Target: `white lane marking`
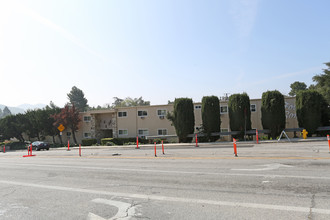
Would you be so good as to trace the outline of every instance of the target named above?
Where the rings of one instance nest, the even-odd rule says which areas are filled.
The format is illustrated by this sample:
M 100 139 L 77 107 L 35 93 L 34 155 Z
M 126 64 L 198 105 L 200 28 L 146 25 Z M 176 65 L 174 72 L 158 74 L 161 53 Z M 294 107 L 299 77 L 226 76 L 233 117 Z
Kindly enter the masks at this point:
M 106 219 L 97 215 L 93 213 L 90 213 L 89 211 L 87 218 L 89 220 L 106 220 Z
M 182 171 L 177 171 L 159 170 L 137 169 L 114 168 L 104 167 L 76 166 L 54 165 L 31 164 L 15 164 L 13 163 L 9 165 L 8 163 L 0 163 L 1 164 L 3 168 L 7 166 L 11 168 L 14 166 L 37 167 L 43 167 L 60 168 L 64 168 L 72 170 L 78 169 L 91 170 L 115 171 L 141 172 L 152 173 L 158 173 L 181 174 L 186 174 L 193 175 L 191 174 L 202 175 L 208 175 L 231 176 L 241 176 L 252 177 L 275 178 L 286 178 L 305 179 L 328 180 L 330 180 L 330 177 L 322 176 L 308 176 L 288 175 L 284 175 L 262 174 L 257 174 L 235 173 L 227 173 L 221 172 L 217 173 L 213 172 L 204 172 Z
M 284 211 L 290 211 L 308 213 L 311 211 L 314 213 L 325 214 L 330 215 L 330 209 L 322 209 L 306 207 L 287 206 L 266 204 L 234 202 L 222 201 L 208 200 L 188 198 L 173 197 L 152 195 L 138 194 L 123 193 L 106 191 L 100 191 L 87 189 L 83 189 L 67 187 L 57 186 L 43 185 L 30 183 L 10 181 L 0 180 L 0 184 L 14 185 L 28 187 L 39 188 L 53 190 L 59 190 L 64 191 L 84 193 L 101 195 L 112 196 L 125 197 L 137 199 L 154 200 L 172 202 L 180 202 L 187 203 L 204 204 L 224 206 L 240 207 L 260 209 L 264 209 Z
M 266 166 L 263 168 L 247 169 L 232 169 L 230 170 L 239 171 L 262 171 L 273 170 L 281 168 L 279 167 L 289 168 L 294 166 L 280 164 L 276 163 L 275 164 L 271 164 L 259 165 L 260 166 Z
M 135 215 L 135 206 L 134 208 L 131 204 L 118 201 L 102 199 L 103 198 L 99 198 L 92 200 L 92 202 L 102 204 L 104 204 L 117 207 L 118 208 L 118 212 L 116 213 L 117 214 L 108 220 L 112 220 L 120 218 L 120 219 L 127 220 L 131 219 L 131 217 Z M 96 220 L 95 216 L 90 220 Z M 94 215 L 96 214 L 90 213 Z

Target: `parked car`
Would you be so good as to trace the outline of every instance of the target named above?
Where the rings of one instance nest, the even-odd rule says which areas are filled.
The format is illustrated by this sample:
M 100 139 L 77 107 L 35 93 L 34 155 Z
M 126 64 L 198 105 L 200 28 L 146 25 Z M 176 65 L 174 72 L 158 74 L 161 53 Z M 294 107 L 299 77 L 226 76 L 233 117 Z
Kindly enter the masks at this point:
M 34 141 L 36 142 L 32 142 L 32 147 L 35 148 L 36 151 L 41 151 L 39 150 L 44 149 L 49 150 L 50 146 L 49 143 L 48 143 L 41 141 Z

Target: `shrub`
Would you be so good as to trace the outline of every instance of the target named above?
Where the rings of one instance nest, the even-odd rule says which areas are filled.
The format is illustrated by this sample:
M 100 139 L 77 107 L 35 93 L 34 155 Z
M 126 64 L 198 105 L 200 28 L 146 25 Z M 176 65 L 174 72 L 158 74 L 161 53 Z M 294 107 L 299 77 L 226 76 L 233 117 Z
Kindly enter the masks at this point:
M 305 90 L 307 91 L 299 91 L 296 97 L 296 109 L 299 127 L 305 128 L 309 133 L 309 135 L 311 135 L 315 133 L 317 128 L 321 125 L 322 113 L 322 106 L 323 98 L 321 94 L 315 91 L 309 90 Z
M 101 145 L 105 146 L 105 144 L 106 146 L 108 142 L 112 142 L 113 144 L 113 138 L 105 138 L 101 139 Z
M 109 142 L 113 143 L 113 145 L 123 145 L 128 143 L 132 144 L 136 144 L 136 138 L 104 138 L 102 139 L 101 140 L 101 145 L 107 145 L 108 141 Z M 144 144 L 148 143 L 148 140 L 143 138 L 139 138 L 139 144 Z
M 26 146 L 27 148 L 27 143 L 23 142 L 8 142 L 10 143 L 6 143 L 5 145 L 10 147 L 10 150 L 20 150 L 27 149 Z
M 109 141 L 110 142 L 106 142 L 106 146 L 114 146 L 115 144 L 113 142 Z
M 85 146 L 91 146 L 97 144 L 97 140 L 92 138 L 90 139 L 83 139 L 82 141 L 82 145 Z
M 285 128 L 286 119 L 285 112 L 284 96 L 278 91 L 274 90 L 276 91 L 269 91 L 265 92 L 262 94 L 262 98 L 261 111 L 262 115 L 261 117 L 263 129 L 269 129 L 271 133 L 270 132 L 270 136 L 274 139 L 281 134 L 281 133 Z
M 173 124 L 175 128 L 180 143 L 183 142 L 191 142 L 192 138 L 193 137 L 186 137 L 190 134 L 194 134 L 194 126 L 195 122 L 193 104 L 192 99 L 186 98 L 176 98 L 174 102 L 174 108 L 173 113 L 167 115 L 167 117 Z
M 207 136 L 207 140 L 213 141 L 217 140 L 220 136 L 211 136 L 211 133 L 216 132 L 220 132 L 221 119 L 220 118 L 220 106 L 218 97 L 214 96 L 204 96 L 202 100 L 202 107 L 201 111 L 202 111 L 203 131 L 205 132 Z
M 241 94 L 234 94 L 229 97 L 228 107 L 229 111 L 230 127 L 232 131 L 239 131 L 242 133 L 238 135 L 233 135 L 234 138 L 243 138 L 245 130 L 251 130 L 251 118 L 250 103 L 249 96 L 245 93 Z

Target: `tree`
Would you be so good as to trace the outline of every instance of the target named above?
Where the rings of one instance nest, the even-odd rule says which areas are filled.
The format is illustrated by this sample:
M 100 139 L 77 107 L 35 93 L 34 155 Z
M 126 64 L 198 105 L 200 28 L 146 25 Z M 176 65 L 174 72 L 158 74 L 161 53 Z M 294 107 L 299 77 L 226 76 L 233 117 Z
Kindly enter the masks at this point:
M 116 100 L 112 103 L 111 108 L 122 107 L 140 106 L 148 106 L 150 105 L 150 101 L 144 101 L 142 97 L 136 98 L 126 97 L 128 98 L 123 99 L 116 97 L 114 97 L 114 100 Z
M 8 107 L 6 105 L 2 112 L 2 118 L 3 118 L 7 116 L 12 115 L 12 114 Z
M 237 137 L 242 138 L 245 136 L 245 131 L 247 130 L 251 130 L 251 118 L 250 103 L 249 96 L 245 93 L 241 94 L 234 94 L 229 97 L 228 105 L 229 113 L 230 125 L 230 129 L 233 131 L 240 131 L 240 135 L 233 135 L 233 137 Z
M 327 69 L 323 69 L 323 74 L 316 75 L 312 78 L 314 82 L 316 82 L 317 83 L 309 88 L 314 89 L 325 97 L 327 103 L 330 103 L 330 62 L 324 64 L 327 66 Z
M 39 110 L 27 110 L 27 112 L 25 114 L 26 120 L 25 124 L 26 126 L 25 130 L 30 139 L 31 138 L 38 138 L 36 139 L 40 140 L 40 135 L 42 130 L 41 123 L 42 125 L 41 113 L 42 115 L 42 110 L 38 109 Z
M 52 102 L 51 101 L 49 107 L 48 105 L 44 108 L 45 116 L 44 114 L 45 120 L 44 119 L 43 122 L 42 126 L 43 128 L 44 134 L 48 136 L 52 136 L 53 141 L 54 145 L 56 143 L 55 138 L 56 134 L 58 136 L 61 144 L 63 143 L 62 140 L 62 138 L 58 129 L 57 130 L 58 125 L 56 126 L 54 126 L 55 122 L 55 120 L 52 116 L 57 114 L 61 112 L 61 109 L 58 107 Z
M 194 126 L 195 122 L 194 113 L 193 103 L 192 99 L 186 98 L 176 98 L 174 102 L 174 109 L 172 113 L 168 113 L 167 117 L 173 124 L 175 128 L 180 143 L 183 142 L 191 142 L 192 138 L 193 137 L 186 137 L 190 134 L 193 134 L 194 130 Z
M 307 85 L 303 82 L 296 81 L 290 85 L 291 91 L 289 93 L 290 96 L 294 96 L 296 95 L 298 91 L 302 91 L 307 89 Z
M 75 107 L 73 104 L 72 106 L 66 105 L 62 110 L 61 108 L 61 112 L 52 116 L 54 118 L 55 122 L 54 121 L 54 126 L 58 126 L 61 124 L 65 127 L 71 130 L 71 131 L 73 138 L 75 144 L 77 145 L 77 141 L 76 139 L 75 132 L 78 131 L 78 126 L 81 120 L 79 113 L 79 112 Z
M 274 140 L 285 128 L 286 119 L 285 112 L 285 106 L 284 97 L 279 91 L 275 90 L 276 91 L 268 91 L 263 93 L 262 96 L 261 112 L 262 114 L 261 119 L 263 128 L 265 129 L 269 129 L 271 131 L 270 135 Z
M 16 114 L 18 115 L 9 115 L 6 117 L 1 119 L 0 122 L 0 132 L 2 136 L 3 139 L 6 139 L 15 138 L 22 142 L 24 142 L 23 132 L 25 132 L 25 124 L 26 120 L 25 115 L 21 114 Z
M 296 97 L 296 110 L 298 121 L 299 127 L 305 128 L 309 133 L 309 135 L 311 135 L 315 133 L 317 128 L 321 126 L 322 112 L 322 100 L 323 98 L 321 94 L 316 91 L 311 90 L 308 90 L 304 91 L 299 91 Z
M 203 131 L 207 134 L 207 138 L 211 141 L 215 141 L 220 137 L 218 136 L 211 136 L 211 133 L 220 132 L 221 119 L 220 118 L 220 106 L 218 97 L 214 96 L 204 96 L 202 100 L 202 107 L 201 111 L 202 111 Z
M 71 104 L 75 106 L 76 109 L 81 112 L 85 111 L 88 107 L 87 103 L 88 101 L 85 97 L 83 91 L 78 88 L 75 86 L 73 86 L 70 92 L 70 93 L 67 94 L 69 100 Z

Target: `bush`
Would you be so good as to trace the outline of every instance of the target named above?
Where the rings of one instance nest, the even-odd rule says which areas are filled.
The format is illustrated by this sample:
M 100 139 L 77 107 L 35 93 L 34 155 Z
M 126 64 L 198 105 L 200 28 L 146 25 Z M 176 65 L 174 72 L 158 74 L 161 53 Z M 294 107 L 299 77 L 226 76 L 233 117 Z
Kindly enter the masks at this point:
M 97 140 L 92 138 L 93 139 L 83 139 L 82 141 L 82 145 L 85 146 L 91 146 L 97 144 Z
M 109 141 L 110 142 L 106 142 L 106 146 L 114 146 L 115 144 L 113 142 Z
M 242 133 L 238 135 L 233 135 L 234 139 L 235 138 L 243 139 L 245 130 L 251 130 L 251 118 L 250 103 L 249 96 L 245 93 L 241 94 L 234 94 L 229 97 L 228 107 L 229 111 L 230 127 L 231 131 L 239 131 Z
M 268 129 L 271 131 L 270 136 L 274 139 L 281 134 L 281 133 L 285 128 L 286 119 L 285 114 L 285 110 L 284 97 L 280 92 L 275 90 L 276 91 L 268 91 L 263 93 L 262 96 L 262 102 L 261 109 L 262 117 L 261 117 L 263 129 Z
M 101 145 L 105 146 L 105 145 L 109 146 L 107 143 L 110 142 L 114 145 L 110 145 L 111 146 L 116 145 L 123 145 L 128 143 L 132 144 L 136 144 L 136 138 L 105 138 L 101 139 Z M 147 139 L 139 138 L 139 144 L 144 144 L 148 143 L 148 141 Z
M 183 142 L 191 142 L 192 138 L 193 137 L 186 137 L 190 134 L 194 134 L 194 126 L 195 122 L 194 113 L 193 103 L 192 99 L 186 98 L 176 98 L 174 102 L 174 108 L 173 113 L 168 113 L 167 117 L 173 124 L 175 128 L 180 143 Z
M 169 143 L 169 141 L 167 139 L 163 138 L 157 138 L 155 139 L 150 139 L 150 142 L 148 143 L 153 144 L 156 142 L 156 144 L 161 144 L 163 140 L 164 145 L 165 143 Z
M 10 143 L 6 143 L 5 145 L 10 147 L 10 150 L 21 150 L 25 149 L 24 150 L 28 148 L 26 148 L 27 144 L 28 143 L 22 142 L 8 142 Z M 2 146 L 5 144 L 0 145 Z
M 219 137 L 220 136 L 211 136 L 211 133 L 220 132 L 221 121 L 220 116 L 220 106 L 218 97 L 214 96 L 204 96 L 202 100 L 202 110 L 201 108 L 202 114 L 203 130 L 204 132 L 207 136 L 207 141 L 212 141 L 212 142 L 216 141 Z
M 299 127 L 305 128 L 309 134 L 308 133 L 309 136 L 315 133 L 317 128 L 322 125 L 321 119 L 322 121 L 322 106 L 323 98 L 321 94 L 315 91 L 307 90 L 303 91 L 299 91 L 296 97 L 296 109 Z
M 109 142 L 113 143 L 113 138 L 105 138 L 101 139 L 101 145 L 105 146 L 106 144 L 108 147 L 107 143 Z

